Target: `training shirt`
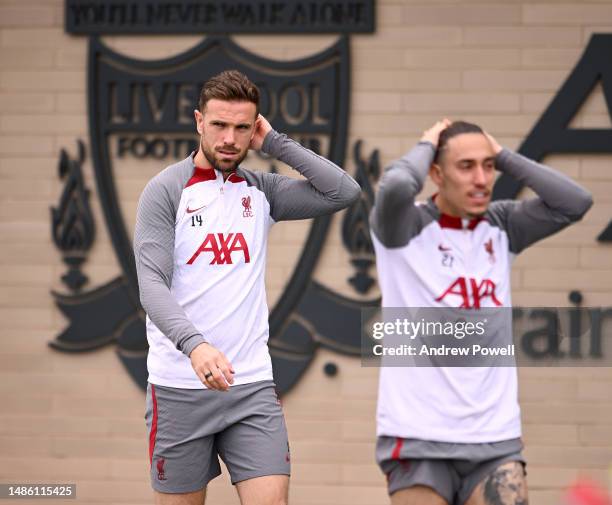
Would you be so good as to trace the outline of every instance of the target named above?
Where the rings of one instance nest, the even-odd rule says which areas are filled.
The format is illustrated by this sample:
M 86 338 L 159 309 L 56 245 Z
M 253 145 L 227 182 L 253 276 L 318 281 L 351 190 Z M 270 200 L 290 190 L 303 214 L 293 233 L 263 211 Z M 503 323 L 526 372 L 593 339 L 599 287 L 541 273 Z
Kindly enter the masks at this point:
M 424 203 L 415 204 L 415 197 L 421 190 L 435 153 L 433 145 L 423 141 L 388 168 L 383 175 L 370 219 L 383 307 L 460 307 L 474 309 L 481 307 L 511 307 L 510 269 L 513 258 L 529 245 L 562 229 L 583 216 L 592 203 L 590 194 L 564 175 L 504 148 L 496 158 L 496 169 L 510 175 L 534 191 L 539 196 L 526 200 L 493 201 L 482 219 L 465 220 L 440 213 L 433 197 Z M 517 399 L 517 373 L 513 367 L 381 367 L 377 415 L 377 435 L 460 443 L 485 443 L 517 438 L 521 435 L 520 410 Z
M 222 173 L 212 168 L 195 167 L 194 154 L 162 171 L 147 184 L 139 200 L 134 239 L 134 248 L 142 307 L 147 312 L 146 327 L 149 350 L 147 362 L 150 383 L 177 388 L 206 388 L 191 367 L 189 354 L 199 344 L 207 342 L 225 354 L 235 370 L 234 385 L 272 379 L 271 359 L 268 350 L 268 311 L 264 282 L 268 231 L 275 221 L 312 218 L 348 207 L 359 195 L 360 189 L 357 183 L 339 167 L 276 131 L 271 131 L 264 139 L 262 151 L 292 167 L 307 179 L 296 179 L 276 174 L 250 171 L 240 167 L 224 181 Z

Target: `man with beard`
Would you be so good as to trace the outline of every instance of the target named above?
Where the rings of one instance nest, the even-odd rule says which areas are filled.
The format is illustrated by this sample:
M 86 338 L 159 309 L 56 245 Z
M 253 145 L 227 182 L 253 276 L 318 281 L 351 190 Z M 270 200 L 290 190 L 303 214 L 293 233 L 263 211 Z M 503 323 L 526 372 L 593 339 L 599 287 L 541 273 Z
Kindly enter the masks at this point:
M 238 71 L 225 71 L 205 82 L 194 118 L 200 138 L 199 151 L 162 171 L 147 184 L 139 201 L 134 243 L 141 302 L 147 314 L 148 362 L 147 418 L 152 484 L 157 504 L 204 504 L 207 483 L 220 474 L 218 455 L 224 460 L 243 505 L 287 503 L 290 467 L 287 434 L 282 410 L 274 389 L 271 360 L 268 350 L 268 312 L 264 283 L 268 229 L 277 221 L 311 218 L 340 210 L 359 198 L 360 186 L 339 167 L 272 129 L 267 120 L 259 114 L 259 89 Z M 264 152 L 297 170 L 306 179 L 295 179 L 275 174 L 248 171 L 240 166 L 249 149 Z
M 514 256 L 537 241 L 553 234 L 582 218 L 592 203 L 591 194 L 564 175 L 500 146 L 495 139 L 474 124 L 442 120 L 425 132 L 420 142 L 407 154 L 388 168 L 381 180 L 371 221 L 383 307 L 440 307 L 439 319 L 460 309 L 511 307 L 510 267 Z M 522 454 L 520 411 L 517 398 L 517 377 L 515 368 L 508 366 L 461 366 L 455 361 L 456 366 L 402 367 L 381 367 L 377 416 L 377 460 L 388 479 L 388 488 L 392 505 L 527 505 L 527 491 Z M 496 170 L 511 175 L 536 193 L 537 197 L 519 201 L 490 201 Z M 421 190 L 428 172 L 439 191 L 422 204 L 415 204 L 415 197 Z

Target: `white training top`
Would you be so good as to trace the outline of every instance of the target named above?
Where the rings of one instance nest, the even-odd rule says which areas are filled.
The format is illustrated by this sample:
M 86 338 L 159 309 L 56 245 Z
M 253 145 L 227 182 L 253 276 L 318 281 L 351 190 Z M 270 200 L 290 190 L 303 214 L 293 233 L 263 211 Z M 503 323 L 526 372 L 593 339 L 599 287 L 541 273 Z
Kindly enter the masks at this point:
M 165 169 L 148 183 L 139 201 L 134 243 L 141 302 L 147 314 L 146 325 L 149 350 L 147 363 L 150 383 L 171 387 L 196 389 L 205 387 L 192 368 L 189 354 L 198 344 L 208 342 L 225 354 L 235 370 L 234 385 L 273 379 L 271 360 L 268 350 L 268 310 L 264 283 L 268 232 L 273 223 L 281 220 L 310 218 L 336 211 L 349 205 L 359 196 L 359 185 L 339 167 L 274 130 L 266 136 L 262 150 L 297 170 L 306 179 L 296 179 L 271 173 L 253 172 L 239 168 L 224 181 L 221 173 L 211 168 L 195 167 L 192 156 Z

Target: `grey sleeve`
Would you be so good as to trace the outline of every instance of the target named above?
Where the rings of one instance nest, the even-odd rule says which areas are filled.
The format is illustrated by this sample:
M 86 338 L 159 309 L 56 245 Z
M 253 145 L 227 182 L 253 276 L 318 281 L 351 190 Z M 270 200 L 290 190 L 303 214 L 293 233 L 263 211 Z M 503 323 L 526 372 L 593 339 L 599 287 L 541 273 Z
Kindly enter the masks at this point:
M 422 189 L 433 159 L 435 152 L 434 146 L 428 142 L 420 142 L 405 155 L 391 164 L 385 171 L 380 181 L 375 203 L 371 213 L 370 224 L 378 239 L 387 247 L 399 247 L 407 244 L 411 238 L 422 228 L 421 218 L 422 216 L 415 205 L 415 197 Z
M 148 316 L 164 335 L 168 337 L 178 349 L 188 356 L 196 346 L 207 341 L 189 320 L 185 312 L 171 294 L 170 289 L 172 281 L 174 258 L 175 221 L 178 199 L 174 197 L 172 183 L 168 184 L 168 177 L 157 176 L 148 183 L 139 199 L 134 237 L 134 249 L 141 303 Z M 176 185 L 179 189 L 178 197 L 180 200 L 180 182 Z
M 510 175 L 534 191 L 537 197 L 525 200 L 492 202 L 489 213 L 507 231 L 510 241 L 510 250 L 514 253 L 518 253 L 532 244 L 563 229 L 570 224 L 581 219 L 591 206 L 593 202 L 591 194 L 585 189 L 563 174 L 546 166 L 533 161 L 519 154 L 503 149 L 497 157 L 496 162 L 497 169 Z
M 356 181 L 337 165 L 305 148 L 285 135 L 272 130 L 264 139 L 262 151 L 290 166 L 306 178 L 301 180 L 275 174 L 264 174 L 263 187 L 271 207 L 270 214 L 275 221 L 311 218 L 337 211 L 349 206 L 358 198 L 361 190 Z

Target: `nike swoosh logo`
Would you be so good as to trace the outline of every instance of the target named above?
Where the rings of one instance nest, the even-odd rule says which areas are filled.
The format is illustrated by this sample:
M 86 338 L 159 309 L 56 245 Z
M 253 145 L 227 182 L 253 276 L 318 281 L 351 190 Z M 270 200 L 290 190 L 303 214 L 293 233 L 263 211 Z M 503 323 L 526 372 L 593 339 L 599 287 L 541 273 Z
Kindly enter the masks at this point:
M 450 247 L 446 247 L 441 244 L 438 247 L 439 250 L 442 251 L 450 251 L 451 249 Z
M 187 207 L 186 212 L 188 213 L 192 213 L 197 211 L 207 206 L 205 205 L 202 206 L 195 209 L 190 209 L 189 206 Z

